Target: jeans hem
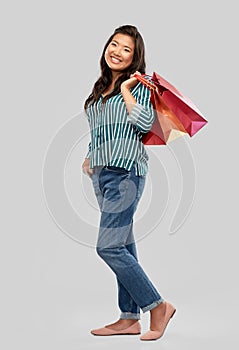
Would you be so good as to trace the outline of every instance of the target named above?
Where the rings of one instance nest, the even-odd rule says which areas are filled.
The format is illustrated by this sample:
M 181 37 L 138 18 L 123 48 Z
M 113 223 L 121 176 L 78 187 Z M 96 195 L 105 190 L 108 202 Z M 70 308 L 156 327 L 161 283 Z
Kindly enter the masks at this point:
M 145 312 L 149 311 L 154 308 L 165 301 L 163 300 L 165 299 L 161 298 L 159 300 L 154 302 L 149 305 L 142 308 L 143 313 L 145 313 Z
M 140 320 L 140 314 L 128 312 L 122 312 L 120 316 L 120 319 L 133 319 Z

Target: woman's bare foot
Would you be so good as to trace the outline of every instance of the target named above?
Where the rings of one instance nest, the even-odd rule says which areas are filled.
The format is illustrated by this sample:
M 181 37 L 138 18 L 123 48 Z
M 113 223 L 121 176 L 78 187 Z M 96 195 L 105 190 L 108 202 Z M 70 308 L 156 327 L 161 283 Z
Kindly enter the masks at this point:
M 120 319 L 114 323 L 110 324 L 104 327 L 108 328 L 118 331 L 123 330 L 129 327 L 138 321 L 137 319 Z
M 165 301 L 154 308 L 150 310 L 150 330 L 154 331 L 158 331 L 161 330 L 161 326 L 163 325 L 166 309 L 166 306 Z

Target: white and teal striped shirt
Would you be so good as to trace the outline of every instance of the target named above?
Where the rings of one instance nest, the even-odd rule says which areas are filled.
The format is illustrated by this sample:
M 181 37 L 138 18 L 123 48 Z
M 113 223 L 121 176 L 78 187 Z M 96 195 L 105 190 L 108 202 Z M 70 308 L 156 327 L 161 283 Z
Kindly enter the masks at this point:
M 139 82 L 131 91 L 137 102 L 130 114 L 128 113 L 121 93 L 112 97 L 102 104 L 102 96 L 98 102 L 88 106 L 87 115 L 90 127 L 91 140 L 86 158 L 90 158 L 90 167 L 93 168 L 96 166 L 113 166 L 125 168 L 130 171 L 135 163 L 136 169 L 136 176 L 147 175 L 148 165 L 148 156 L 142 141 L 142 134 L 146 133 L 150 130 L 154 120 L 154 113 L 150 98 L 150 90 Z

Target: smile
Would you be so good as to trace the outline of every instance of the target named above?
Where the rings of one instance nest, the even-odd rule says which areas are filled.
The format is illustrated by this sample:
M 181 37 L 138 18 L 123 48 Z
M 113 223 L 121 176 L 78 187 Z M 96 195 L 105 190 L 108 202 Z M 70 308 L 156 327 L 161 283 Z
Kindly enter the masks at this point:
M 113 56 L 110 56 L 112 62 L 116 64 L 122 63 L 121 62 L 121 60 Z

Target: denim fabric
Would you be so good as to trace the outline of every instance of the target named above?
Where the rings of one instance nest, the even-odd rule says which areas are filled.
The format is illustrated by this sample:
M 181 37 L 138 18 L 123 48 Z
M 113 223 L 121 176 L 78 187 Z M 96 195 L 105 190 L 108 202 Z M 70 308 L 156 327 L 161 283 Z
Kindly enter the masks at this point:
M 135 241 L 133 233 L 133 217 L 144 189 L 145 181 L 145 176 L 136 176 L 134 166 L 131 171 L 116 167 L 110 166 L 108 167 L 94 167 L 94 173 L 91 177 L 95 193 L 101 212 L 101 218 L 96 250 L 98 254 L 112 270 L 115 274 L 117 279 L 118 293 L 118 304 L 121 311 L 121 319 L 140 319 L 140 309 L 145 313 L 164 301 L 145 273 L 138 261 Z

